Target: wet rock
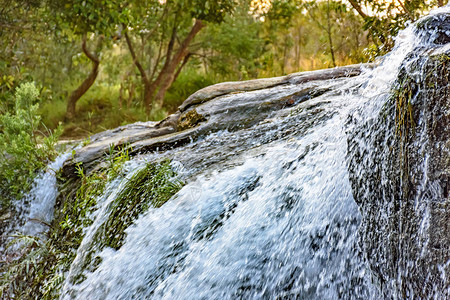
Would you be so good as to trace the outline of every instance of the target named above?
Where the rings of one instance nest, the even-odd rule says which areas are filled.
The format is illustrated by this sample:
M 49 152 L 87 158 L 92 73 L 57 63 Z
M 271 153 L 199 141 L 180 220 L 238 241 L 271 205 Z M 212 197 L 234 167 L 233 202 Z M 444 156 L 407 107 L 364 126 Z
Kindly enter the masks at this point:
M 386 299 L 450 299 L 450 200 L 449 196 L 450 156 L 450 52 L 448 48 L 435 45 L 428 49 L 415 49 L 404 62 L 392 93 L 379 116 L 366 122 L 349 135 L 349 172 L 354 197 L 360 208 L 363 218 L 361 229 L 361 243 L 374 276 Z M 433 16 L 428 24 L 432 24 L 437 19 L 447 19 L 447 16 Z
M 183 145 L 205 134 L 222 130 L 236 130 L 250 127 L 265 119 L 273 112 L 288 106 L 296 105 L 301 102 L 318 96 L 328 90 L 320 87 L 323 83 L 334 79 L 359 75 L 364 68 L 372 68 L 374 64 L 361 64 L 329 69 L 297 73 L 281 77 L 235 82 L 220 83 L 200 90 L 189 97 L 180 107 L 180 111 L 159 122 L 140 122 L 120 127 L 97 134 L 91 137 L 90 141 L 87 145 L 76 151 L 72 159 L 67 161 L 63 168 L 63 177 L 67 178 L 74 177 L 77 164 L 81 165 L 87 174 L 98 167 L 110 150 L 125 147 L 130 147 L 130 154 L 134 155 L 143 152 L 163 150 Z M 281 95 L 275 87 L 287 87 Z M 255 93 L 243 93 L 241 97 L 235 97 L 236 93 L 248 92 L 255 91 Z
M 311 81 L 326 80 L 335 78 L 356 76 L 360 74 L 363 68 L 371 68 L 375 66 L 375 64 L 367 64 L 352 65 L 329 69 L 295 73 L 288 75 L 279 77 L 258 79 L 244 81 L 228 82 L 221 83 L 206 87 L 196 92 L 187 98 L 179 108 L 182 113 L 184 111 L 189 107 L 194 105 L 203 103 L 213 98 L 232 93 L 245 92 L 271 88 L 277 86 L 291 84 L 299 84 Z
M 109 154 L 110 150 L 127 146 L 137 141 L 160 136 L 172 133 L 176 131 L 176 128 L 173 124 L 173 118 L 179 117 L 178 116 L 171 116 L 160 122 L 140 122 L 119 127 L 112 130 L 108 130 L 95 135 L 91 136 L 87 145 L 76 151 L 74 156 L 64 164 L 62 174 L 64 177 L 69 178 L 75 176 L 75 169 L 77 164 L 81 164 L 87 173 L 94 169 L 101 162 L 105 155 Z
M 429 17 L 421 21 L 416 25 L 416 29 L 418 36 L 422 38 L 425 42 L 433 43 L 438 45 L 442 45 L 446 44 L 450 42 L 450 15 L 446 14 L 436 14 Z

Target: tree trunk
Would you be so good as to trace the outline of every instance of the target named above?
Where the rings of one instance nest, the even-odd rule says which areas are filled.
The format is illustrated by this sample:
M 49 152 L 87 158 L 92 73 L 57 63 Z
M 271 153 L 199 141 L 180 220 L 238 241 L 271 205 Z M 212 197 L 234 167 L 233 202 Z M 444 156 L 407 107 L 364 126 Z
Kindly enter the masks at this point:
M 133 60 L 133 62 L 138 69 L 140 73 L 141 77 L 144 87 L 144 97 L 143 101 L 144 105 L 147 115 L 149 115 L 151 110 L 152 103 L 152 99 L 150 91 L 151 87 L 151 85 L 147 75 L 143 67 L 139 61 L 134 50 L 134 48 L 129 37 L 127 32 L 125 32 L 124 37 L 125 35 L 126 42 Z
M 334 51 L 334 47 L 332 37 L 332 28 L 331 24 L 330 7 L 330 0 L 328 0 L 327 3 L 327 32 L 329 43 L 329 48 L 332 60 L 333 67 L 336 67 L 335 55 Z
M 152 83 L 137 57 L 130 39 L 127 33 L 124 34 L 126 39 L 127 44 L 134 63 L 140 72 L 144 87 L 144 97 L 143 102 L 148 116 L 151 112 L 155 93 L 158 91 L 156 98 L 157 103 L 162 103 L 165 94 L 167 90 L 171 85 L 176 77 L 175 74 L 178 66 L 189 54 L 188 48 L 192 40 L 205 25 L 201 20 L 196 20 L 191 30 L 181 44 L 179 49 L 172 58 L 173 47 L 176 37 L 176 26 L 173 27 L 171 38 L 168 47 L 166 55 L 166 60 L 156 79 Z
M 163 105 L 165 95 L 168 89 L 170 88 L 181 72 L 182 68 L 185 66 L 189 59 L 192 53 L 188 53 L 183 60 L 182 64 L 180 66 L 176 72 L 176 73 L 169 74 L 166 79 L 161 85 L 155 98 L 155 102 L 160 109 Z
M 152 84 L 149 83 L 151 82 L 144 82 L 144 98 L 143 100 L 147 116 L 149 116 L 151 112 L 153 104 L 153 94 L 152 90 L 153 90 Z
M 99 68 L 100 61 L 97 54 L 100 50 L 102 45 L 103 40 L 103 36 L 100 36 L 94 53 L 89 52 L 87 48 L 86 42 L 87 38 L 85 33 L 85 35 L 83 35 L 82 48 L 84 54 L 91 60 L 92 64 L 92 69 L 89 75 L 81 84 L 77 89 L 73 91 L 69 97 L 67 104 L 66 117 L 69 120 L 74 119 L 76 112 L 76 104 L 79 99 L 86 93 L 93 84 L 98 76 Z
M 120 85 L 119 94 L 119 98 L 118 105 L 120 110 L 122 109 L 123 97 L 124 85 L 122 82 Z
M 157 77 L 150 85 L 147 91 L 147 96 L 152 102 L 154 95 L 158 89 L 158 88 L 162 83 L 164 86 L 164 80 L 166 75 L 169 71 L 171 67 L 173 58 L 172 57 L 173 48 L 174 46 L 176 37 L 177 29 L 176 25 L 174 25 L 171 36 L 166 53 L 166 58 L 163 66 Z M 158 105 L 158 100 L 157 103 Z
M 158 104 L 162 106 L 165 94 L 172 84 L 175 78 L 176 71 L 179 64 L 183 61 L 186 61 L 182 64 L 181 69 L 187 61 L 186 57 L 190 56 L 188 48 L 190 44 L 194 38 L 200 31 L 205 25 L 201 20 L 197 20 L 189 33 L 186 37 L 181 44 L 179 49 L 172 59 L 171 58 L 170 63 L 167 68 L 163 68 L 158 77 L 151 88 L 155 89 L 150 92 L 154 93 L 158 88 L 158 92 L 155 98 L 155 100 Z
M 135 86 L 133 82 L 130 82 L 129 87 L 129 94 L 127 102 L 127 108 L 130 108 L 131 106 L 131 105 L 134 95 Z

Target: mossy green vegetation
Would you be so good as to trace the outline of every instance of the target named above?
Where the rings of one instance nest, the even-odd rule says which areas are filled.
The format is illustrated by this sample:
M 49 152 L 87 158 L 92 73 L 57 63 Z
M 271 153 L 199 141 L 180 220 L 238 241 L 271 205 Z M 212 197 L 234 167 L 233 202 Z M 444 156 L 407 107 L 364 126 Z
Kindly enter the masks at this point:
M 408 180 L 409 173 L 408 162 L 408 148 L 407 146 L 410 138 L 414 131 L 416 124 L 414 117 L 414 107 L 413 103 L 414 99 L 417 95 L 418 90 L 418 86 L 416 82 L 405 69 L 402 69 L 399 74 L 396 82 L 391 93 L 391 97 L 388 104 L 393 106 L 393 110 L 387 109 L 388 112 L 395 113 L 395 128 L 393 128 L 395 135 L 395 144 L 398 149 L 397 155 L 398 155 L 396 159 L 401 171 L 400 176 L 402 180 Z
M 437 93 L 436 87 L 441 86 L 445 86 L 444 82 L 439 82 L 448 76 L 447 71 L 447 66 L 450 62 L 450 56 L 446 53 L 441 53 L 433 56 L 415 58 L 415 63 L 410 66 L 411 70 L 402 69 L 399 74 L 397 81 L 391 93 L 391 101 L 395 106 L 396 135 L 405 141 L 416 125 L 414 114 L 414 99 L 424 93 Z M 419 79 L 414 73 L 419 69 L 423 74 Z
M 390 100 L 385 108 L 387 113 L 395 117 L 393 125 L 395 134 L 395 144 L 396 150 L 392 150 L 392 153 L 396 153 L 398 163 L 401 170 L 400 176 L 403 182 L 407 182 L 411 173 L 409 169 L 410 162 L 409 161 L 413 155 L 411 142 L 415 139 L 416 132 L 418 128 L 418 121 L 420 117 L 420 112 L 424 110 L 424 98 L 428 101 L 427 105 L 431 105 L 432 99 L 446 99 L 445 89 L 440 87 L 448 86 L 448 67 L 450 60 L 448 53 L 440 53 L 433 55 L 423 56 L 412 53 L 408 64 L 401 68 L 396 82 L 391 93 Z M 407 195 L 409 191 L 408 185 L 404 185 L 404 189 L 403 193 Z M 436 130 L 431 127 L 430 130 Z
M 196 127 L 200 122 L 206 121 L 206 118 L 202 115 L 197 112 L 196 109 L 192 109 L 186 113 L 181 116 L 179 121 L 178 128 L 180 131 Z
M 413 107 L 411 101 L 415 93 L 415 85 L 413 81 L 409 77 L 405 75 L 402 81 L 398 83 L 397 87 L 394 90 L 393 95 L 393 99 L 395 103 L 396 113 L 395 117 L 396 119 L 396 135 L 400 137 L 400 138 L 405 137 L 408 135 L 409 130 L 415 126 L 413 115 Z
M 147 211 L 149 207 L 153 207 L 157 208 L 161 206 L 173 196 L 177 192 L 182 188 L 183 182 L 177 178 L 177 173 L 172 169 L 169 159 L 157 164 L 151 162 L 146 164 L 143 168 L 137 171 L 126 183 L 124 187 L 117 196 L 113 202 L 111 212 L 107 221 L 101 227 L 97 234 L 101 241 L 102 246 L 108 246 L 117 249 L 122 246 L 125 235 L 125 229 L 130 226 L 140 213 Z
M 101 260 L 96 254 L 105 247 L 120 248 L 124 241 L 126 234 L 125 230 L 143 213 L 151 207 L 158 208 L 173 196 L 183 185 L 177 174 L 172 168 L 169 159 L 157 163 L 151 162 L 146 163 L 144 167 L 127 177 L 122 167 L 125 162 L 129 160 L 127 148 L 117 151 L 111 151 L 106 160 L 106 166 L 100 170 L 93 172 L 87 176 L 80 165 L 77 169 L 79 183 L 76 193 L 69 194 L 62 204 L 62 208 L 57 217 L 52 224 L 45 238 L 17 235 L 11 243 L 10 251 L 11 255 L 10 260 L 0 265 L 0 299 L 57 299 L 64 281 L 86 232 L 86 228 L 93 223 L 93 212 L 98 209 L 97 200 L 104 194 L 107 184 L 115 180 L 125 180 L 122 189 L 110 204 L 108 210 L 108 217 L 104 223 L 100 225 L 94 236 L 93 244 L 85 257 L 83 264 L 83 270 L 94 270 Z M 80 274 L 72 279 L 78 282 L 82 281 L 84 276 Z
M 86 270 L 94 271 L 102 260 L 97 254 L 106 247 L 109 247 L 118 250 L 123 244 L 126 234 L 125 230 L 137 219 L 139 215 L 147 211 L 150 207 L 159 208 L 181 189 L 183 182 L 179 179 L 177 174 L 172 168 L 169 160 L 165 160 L 157 163 L 153 162 L 148 162 L 129 177 L 124 178 L 125 181 L 120 191 L 109 205 L 107 214 L 108 216 L 104 223 L 101 224 L 94 234 L 92 241 L 87 250 L 84 256 L 81 269 Z M 85 278 L 85 274 L 75 274 L 71 281 L 75 284 L 82 282 Z

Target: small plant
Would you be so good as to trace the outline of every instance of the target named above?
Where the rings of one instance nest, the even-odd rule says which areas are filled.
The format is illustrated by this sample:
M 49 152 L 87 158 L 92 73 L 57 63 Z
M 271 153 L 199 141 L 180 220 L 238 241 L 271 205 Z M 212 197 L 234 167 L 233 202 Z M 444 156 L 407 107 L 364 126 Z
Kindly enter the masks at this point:
M 82 141 L 82 146 L 84 147 L 90 144 L 91 142 L 91 138 L 90 136 L 86 138 Z
M 6 263 L 7 268 L 0 268 L 0 299 L 30 299 L 35 298 L 31 295 L 35 295 L 43 294 L 45 287 L 41 284 L 52 272 L 53 264 L 58 258 L 58 253 L 51 243 L 36 237 L 24 235 L 16 235 L 10 244 L 9 247 L 14 249 L 11 260 Z M 43 297 L 41 299 L 50 299 Z
M 110 181 L 114 180 L 117 176 L 121 175 L 121 170 L 123 163 L 124 163 L 130 159 L 129 154 L 129 150 L 131 150 L 131 148 L 127 145 L 122 145 L 119 149 L 115 149 L 114 145 L 110 145 L 109 148 L 109 154 L 107 158 L 107 160 L 109 163 L 108 171 L 108 175 L 109 181 Z

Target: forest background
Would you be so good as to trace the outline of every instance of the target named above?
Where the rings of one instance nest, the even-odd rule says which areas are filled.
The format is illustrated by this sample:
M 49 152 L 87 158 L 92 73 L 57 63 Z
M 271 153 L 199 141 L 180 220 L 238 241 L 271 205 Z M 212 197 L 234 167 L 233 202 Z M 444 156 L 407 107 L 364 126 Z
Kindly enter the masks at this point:
M 137 121 L 160 120 L 174 111 L 191 94 L 201 88 L 218 82 L 278 76 L 290 73 L 372 61 L 388 52 L 393 44 L 393 37 L 404 27 L 434 7 L 445 5 L 445 0 L 393 0 L 389 1 L 367 0 L 332 0 L 312 1 L 290 0 L 142 0 L 137 1 L 97 0 L 23 0 L 0 0 L 0 115 L 15 114 L 17 98 L 13 96 L 19 84 L 32 81 L 38 92 L 39 105 L 36 109 L 40 119 L 34 131 L 38 134 L 47 135 L 61 124 L 63 139 L 83 138 L 93 133 Z

